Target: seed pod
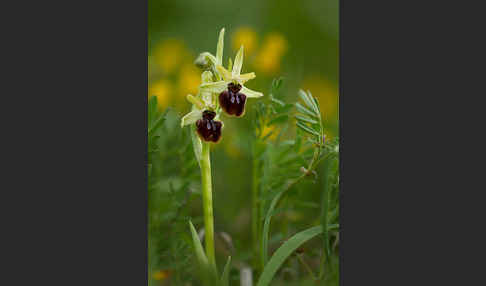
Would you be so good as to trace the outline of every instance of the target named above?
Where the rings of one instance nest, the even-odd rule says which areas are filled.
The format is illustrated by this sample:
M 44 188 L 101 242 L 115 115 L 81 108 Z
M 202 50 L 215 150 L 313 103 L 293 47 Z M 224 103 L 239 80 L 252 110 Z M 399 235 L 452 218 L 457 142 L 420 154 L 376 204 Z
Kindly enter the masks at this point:
M 203 112 L 202 118 L 196 121 L 197 132 L 201 139 L 204 141 L 217 143 L 221 137 L 221 133 L 222 123 L 219 121 L 214 121 L 216 113 L 212 111 L 207 110 Z
M 222 92 L 219 96 L 219 101 L 220 105 L 227 114 L 232 115 L 239 117 L 243 115 L 246 101 L 246 95 L 240 92 L 241 88 L 242 88 L 240 84 L 228 83 L 228 89 Z

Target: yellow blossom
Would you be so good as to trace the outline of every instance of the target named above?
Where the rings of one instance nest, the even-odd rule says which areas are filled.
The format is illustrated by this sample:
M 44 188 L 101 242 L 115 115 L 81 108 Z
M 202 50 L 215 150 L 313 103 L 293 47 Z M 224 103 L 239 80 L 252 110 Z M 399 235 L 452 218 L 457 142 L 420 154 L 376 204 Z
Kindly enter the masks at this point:
M 266 36 L 262 47 L 257 55 L 256 60 L 256 64 L 255 68 L 259 71 L 264 73 L 270 75 L 274 74 L 279 71 L 280 67 L 281 57 L 286 53 L 287 49 L 287 42 L 283 36 L 283 35 L 276 33 L 272 33 Z
M 249 55 L 251 55 L 256 48 L 257 46 L 257 35 L 255 31 L 251 28 L 247 27 L 241 27 L 236 30 L 236 31 L 233 36 L 232 41 L 232 46 L 234 50 L 238 50 L 242 45 L 245 47 L 245 52 Z
M 158 107 L 161 109 L 165 108 L 168 104 L 170 100 L 170 96 L 172 92 L 172 84 L 167 80 L 163 79 L 161 80 L 156 82 L 150 85 L 149 90 L 149 97 L 151 96 L 155 96 L 157 97 Z
M 153 54 L 154 60 L 157 65 L 166 73 L 170 73 L 174 72 L 181 63 L 187 60 L 190 56 L 190 54 L 181 40 L 171 38 L 165 40 L 161 43 L 155 47 Z
M 271 126 L 265 126 L 262 132 L 261 138 L 265 138 L 266 136 L 272 132 L 274 132 L 268 137 L 270 140 L 274 140 L 276 139 L 278 134 L 278 129 L 277 131 L 274 125 Z
M 163 280 L 169 277 L 170 273 L 168 270 L 160 270 L 158 271 L 153 274 L 153 278 L 156 280 Z
M 187 63 L 182 66 L 179 73 L 178 86 L 178 94 L 182 95 L 191 94 L 197 94 L 199 86 L 201 82 L 200 70 L 195 66 L 191 63 Z

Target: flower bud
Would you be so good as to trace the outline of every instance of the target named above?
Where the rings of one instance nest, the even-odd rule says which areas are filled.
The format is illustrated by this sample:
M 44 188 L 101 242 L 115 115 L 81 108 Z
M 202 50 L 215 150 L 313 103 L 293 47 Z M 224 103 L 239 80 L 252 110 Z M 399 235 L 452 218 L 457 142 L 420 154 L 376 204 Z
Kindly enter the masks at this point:
M 210 63 L 207 58 L 206 53 L 201 53 L 196 59 L 194 62 L 195 65 L 199 68 L 203 70 L 209 70 L 210 68 Z

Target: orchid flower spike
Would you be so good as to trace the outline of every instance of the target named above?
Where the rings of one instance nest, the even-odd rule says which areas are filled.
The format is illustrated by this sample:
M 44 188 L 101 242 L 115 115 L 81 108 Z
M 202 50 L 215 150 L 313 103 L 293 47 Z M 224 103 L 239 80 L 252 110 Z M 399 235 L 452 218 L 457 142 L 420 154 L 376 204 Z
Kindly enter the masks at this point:
M 233 64 L 231 73 L 221 65 L 216 65 L 216 69 L 221 76 L 222 80 L 216 82 L 204 83 L 200 86 L 201 91 L 219 94 L 219 104 L 229 115 L 241 116 L 244 112 L 244 107 L 246 102 L 246 98 L 257 98 L 263 96 L 263 93 L 252 90 L 244 86 L 246 82 L 256 77 L 254 72 L 241 74 L 241 69 L 242 69 L 244 49 L 242 45 L 236 56 Z

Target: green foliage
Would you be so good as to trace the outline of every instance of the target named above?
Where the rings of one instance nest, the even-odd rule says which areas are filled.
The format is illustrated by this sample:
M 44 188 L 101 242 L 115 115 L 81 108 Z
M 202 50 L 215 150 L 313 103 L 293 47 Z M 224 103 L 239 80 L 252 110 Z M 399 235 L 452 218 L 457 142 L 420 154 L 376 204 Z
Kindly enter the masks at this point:
M 229 256 L 225 266 L 223 272 L 221 276 L 221 286 L 229 286 L 229 275 L 231 264 L 231 256 Z
M 317 226 L 308 229 L 304 231 L 298 233 L 293 236 L 282 245 L 274 254 L 266 265 L 260 278 L 256 286 L 267 286 L 271 281 L 273 277 L 279 268 L 285 261 L 297 248 L 310 239 L 314 237 L 322 232 L 321 226 Z
M 193 270 L 191 258 L 192 249 L 190 237 L 187 231 L 187 222 L 189 215 L 187 206 L 194 195 L 193 191 L 198 182 L 198 174 L 197 167 L 189 140 L 184 140 L 189 137 L 188 132 L 181 132 L 179 126 L 179 116 L 169 110 L 162 112 L 158 110 L 156 97 L 150 97 L 148 107 L 148 171 L 148 230 L 149 252 L 149 284 L 154 286 L 153 274 L 160 270 L 166 270 L 173 275 L 172 279 L 180 283 L 190 280 Z
M 282 84 L 282 79 L 273 82 L 268 102 L 263 101 L 256 110 L 253 123 L 255 128 L 254 145 L 254 166 L 257 170 L 252 179 L 259 181 L 257 188 L 258 197 L 255 201 L 259 206 L 258 217 L 263 216 L 263 226 L 258 225 L 260 249 L 259 268 L 268 269 L 269 240 L 271 236 L 270 227 L 272 218 L 277 214 L 285 213 L 285 209 L 277 209 L 285 197 L 289 197 L 287 206 L 292 207 L 298 200 L 291 194 L 299 182 L 311 179 L 315 183 L 318 175 L 315 170 L 323 160 L 327 159 L 328 168 L 324 170 L 325 186 L 321 195 L 321 228 L 323 244 L 323 253 L 320 258 L 321 262 L 320 278 L 324 276 L 324 266 L 330 264 L 331 249 L 330 236 L 338 237 L 338 199 L 339 179 L 337 161 L 339 149 L 339 138 L 325 141 L 324 126 L 318 101 L 310 92 L 298 91 L 300 101 L 292 105 L 284 102 L 283 97 L 278 95 Z M 275 141 L 269 140 L 270 136 L 261 132 L 272 125 L 278 125 L 278 128 L 270 129 L 278 134 Z M 289 134 L 289 118 L 295 105 L 295 113 L 294 113 L 296 132 Z M 326 266 L 327 278 L 333 269 Z M 288 138 L 294 134 L 295 138 Z
M 286 92 L 283 80 L 278 78 L 272 82 L 269 93 L 250 107 L 251 133 L 245 136 L 246 129 L 239 130 L 241 138 L 249 138 L 248 156 L 252 161 L 251 166 L 253 197 L 248 203 L 252 208 L 251 219 L 255 231 L 250 253 L 243 242 L 245 237 L 240 234 L 231 232 L 236 248 L 234 253 L 219 253 L 218 258 L 230 256 L 220 274 L 210 269 L 201 276 L 196 274 L 203 269 L 205 253 L 194 229 L 187 231 L 187 221 L 191 220 L 197 224 L 201 223 L 201 211 L 192 207 L 200 204 L 200 172 L 191 141 L 199 138 L 191 128 L 179 129 L 180 116 L 171 110 L 159 111 L 154 97 L 149 100 L 149 147 L 149 268 L 151 272 L 162 269 L 171 270 L 171 285 L 184 285 L 187 281 L 194 285 L 205 281 L 211 285 L 238 285 L 239 275 L 237 269 L 251 263 L 254 282 L 259 281 L 260 285 L 294 285 L 307 285 L 305 281 L 318 280 L 319 285 L 338 285 L 339 264 L 339 137 L 329 138 L 325 137 L 326 123 L 321 114 L 319 102 L 310 92 L 300 91 L 293 95 Z M 240 175 L 237 169 L 222 169 L 215 162 L 213 173 L 215 184 L 222 180 L 229 189 L 223 192 L 231 192 L 232 176 Z M 215 230 L 229 229 L 220 225 L 225 220 L 218 215 L 220 209 L 232 205 L 221 205 L 215 192 Z M 313 247 L 302 256 L 290 255 L 306 241 Z M 221 153 L 224 142 L 214 146 L 216 159 L 230 160 Z M 300 230 L 309 227 L 313 234 L 302 239 Z M 298 103 L 288 103 L 290 98 L 298 98 Z M 303 218 L 291 218 L 296 212 Z M 305 260 L 314 262 L 304 265 Z M 149 279 L 151 285 L 155 285 L 153 280 Z

